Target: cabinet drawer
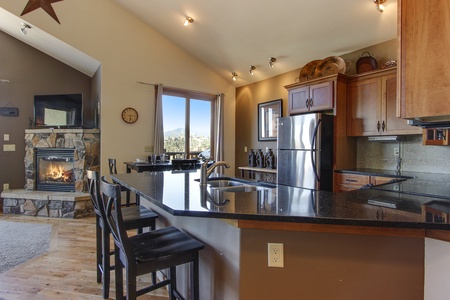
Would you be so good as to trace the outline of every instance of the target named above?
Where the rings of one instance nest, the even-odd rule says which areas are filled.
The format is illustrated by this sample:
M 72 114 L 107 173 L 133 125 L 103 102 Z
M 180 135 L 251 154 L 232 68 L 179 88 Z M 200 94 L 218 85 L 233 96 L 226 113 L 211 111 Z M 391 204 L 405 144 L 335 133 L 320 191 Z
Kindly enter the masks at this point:
M 345 185 L 349 185 L 358 186 L 360 187 L 370 183 L 370 176 L 362 175 L 351 174 L 337 173 L 336 179 L 336 183 L 338 184 Z

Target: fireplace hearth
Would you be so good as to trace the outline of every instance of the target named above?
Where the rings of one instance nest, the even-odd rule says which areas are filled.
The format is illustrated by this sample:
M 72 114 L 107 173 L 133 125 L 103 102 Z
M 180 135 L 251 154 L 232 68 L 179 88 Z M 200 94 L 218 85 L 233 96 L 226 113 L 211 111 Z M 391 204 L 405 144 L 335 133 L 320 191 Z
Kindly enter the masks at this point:
M 36 181 L 36 190 L 43 191 L 54 191 L 75 192 L 74 160 L 74 149 L 58 148 L 35 148 Z

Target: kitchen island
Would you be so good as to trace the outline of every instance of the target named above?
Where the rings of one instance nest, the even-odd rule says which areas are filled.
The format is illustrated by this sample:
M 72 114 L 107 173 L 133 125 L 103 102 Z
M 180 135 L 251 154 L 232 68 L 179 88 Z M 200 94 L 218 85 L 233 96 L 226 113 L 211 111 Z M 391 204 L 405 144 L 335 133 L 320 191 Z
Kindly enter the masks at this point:
M 424 238 L 431 232 L 438 232 L 445 237 L 450 224 L 423 222 L 422 205 L 433 199 L 384 191 L 362 190 L 346 193 L 333 193 L 288 187 L 264 188 L 249 192 L 210 191 L 206 198 L 202 194 L 198 180 L 199 172 L 169 172 L 149 172 L 113 175 L 113 179 L 140 195 L 142 204 L 154 210 L 160 215 L 159 226 L 175 225 L 207 245 L 200 255 L 201 274 L 200 279 L 202 299 L 290 299 L 294 298 L 317 299 L 423 299 L 424 265 Z M 267 267 L 267 243 L 284 243 L 284 268 Z M 379 218 L 390 210 L 402 212 L 386 218 Z

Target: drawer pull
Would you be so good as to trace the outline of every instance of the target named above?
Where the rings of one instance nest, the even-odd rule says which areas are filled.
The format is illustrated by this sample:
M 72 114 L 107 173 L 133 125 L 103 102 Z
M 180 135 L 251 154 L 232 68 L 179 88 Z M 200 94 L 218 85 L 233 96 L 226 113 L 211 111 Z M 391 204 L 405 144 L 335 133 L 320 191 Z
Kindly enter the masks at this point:
M 346 182 L 358 182 L 358 180 L 354 179 L 345 179 Z

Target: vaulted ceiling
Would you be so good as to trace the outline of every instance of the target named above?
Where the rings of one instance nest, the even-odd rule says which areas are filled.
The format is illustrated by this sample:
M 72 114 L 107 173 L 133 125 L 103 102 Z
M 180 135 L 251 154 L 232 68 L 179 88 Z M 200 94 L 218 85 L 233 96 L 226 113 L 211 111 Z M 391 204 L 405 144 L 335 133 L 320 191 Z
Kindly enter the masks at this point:
M 384 4 L 386 9 L 382 14 L 377 10 L 372 0 L 283 0 L 279 1 L 269 0 L 246 1 L 238 0 L 217 1 L 205 0 L 112 0 L 147 24 L 231 83 L 231 73 L 235 72 L 239 75 L 235 85 L 240 86 L 275 76 L 301 67 L 310 61 L 334 55 L 340 55 L 395 38 L 397 31 L 397 0 L 387 0 Z M 85 57 L 74 49 L 75 55 L 69 54 L 68 45 L 63 44 L 64 52 L 51 54 L 62 61 L 77 68 L 90 75 L 96 70 L 98 62 Z M 14 28 L 8 28 L 5 18 L 11 18 L 10 22 L 17 23 L 21 20 L 0 8 L 0 29 L 19 39 L 23 38 L 17 29 L 18 24 L 14 24 Z M 58 51 L 59 47 L 48 37 L 38 37 L 33 46 L 44 52 Z M 195 22 L 186 27 L 182 25 L 186 17 L 192 17 Z M 273 68 L 269 67 L 269 57 L 277 58 Z M 256 67 L 253 76 L 248 73 L 251 65 Z
M 182 0 L 114 0 L 180 47 L 201 61 L 223 77 L 230 81 L 232 71 L 238 74 L 237 86 L 257 81 L 296 69 L 315 59 L 322 59 L 332 55 L 340 55 L 395 38 L 397 31 L 397 0 L 387 0 L 384 4 L 386 9 L 382 14 L 377 10 L 373 0 L 264 0 L 250 1 L 234 0 L 220 1 L 192 0 L 188 1 Z M 186 17 L 192 17 L 195 22 L 187 27 L 182 24 Z M 277 61 L 272 69 L 268 62 L 270 57 L 275 57 Z M 249 73 L 250 64 L 257 68 L 252 77 Z

